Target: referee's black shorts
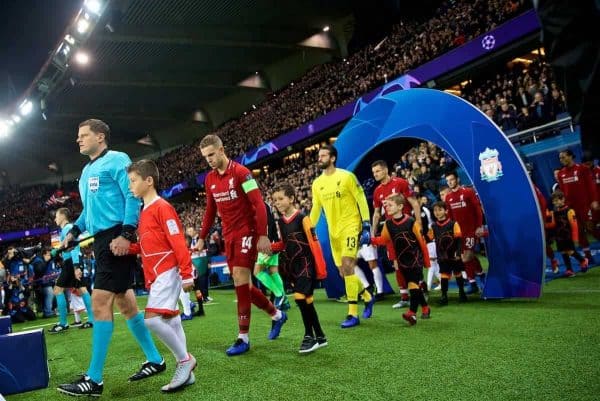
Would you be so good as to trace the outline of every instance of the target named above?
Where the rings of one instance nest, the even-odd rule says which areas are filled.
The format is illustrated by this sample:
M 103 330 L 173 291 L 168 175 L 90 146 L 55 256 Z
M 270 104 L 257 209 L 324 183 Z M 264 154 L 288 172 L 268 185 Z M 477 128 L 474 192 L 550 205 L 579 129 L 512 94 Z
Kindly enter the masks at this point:
M 74 266 L 71 258 L 63 261 L 62 267 L 58 279 L 57 277 L 56 286 L 63 288 L 79 288 L 84 286 L 80 281 L 75 278 L 74 270 Z
M 110 249 L 110 242 L 121 234 L 121 226 L 119 225 L 94 234 L 94 239 L 93 248 L 96 261 L 96 266 L 94 284 L 94 289 L 99 289 L 109 291 L 117 294 L 123 293 L 132 288 L 136 261 L 136 255 L 115 256 Z

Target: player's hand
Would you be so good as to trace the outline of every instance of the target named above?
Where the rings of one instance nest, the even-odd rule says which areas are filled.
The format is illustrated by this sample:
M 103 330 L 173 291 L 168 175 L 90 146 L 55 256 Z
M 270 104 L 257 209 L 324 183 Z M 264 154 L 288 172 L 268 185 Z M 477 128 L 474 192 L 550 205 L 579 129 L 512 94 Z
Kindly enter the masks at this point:
M 361 246 L 364 245 L 370 245 L 371 239 L 371 226 L 369 222 L 365 220 L 362 224 L 362 230 L 359 238 L 359 242 Z
M 193 282 L 188 282 L 190 283 L 184 283 L 182 284 L 182 288 L 184 292 L 189 292 L 193 290 L 194 284 Z
M 118 236 L 118 237 L 112 240 L 110 244 L 110 248 L 114 255 L 117 256 L 124 256 L 128 254 L 129 252 L 130 241 L 121 236 Z
M 82 278 L 82 271 L 80 267 L 78 266 L 77 265 L 74 269 L 74 275 L 77 280 L 81 280 Z
M 599 210 L 600 208 L 600 203 L 597 201 L 593 201 L 591 204 L 591 210 Z
M 75 239 L 73 235 L 69 232 L 65 237 L 62 243 L 62 246 L 64 249 L 68 249 L 69 247 L 70 242 L 74 241 Z
M 264 235 L 263 235 L 259 237 L 257 245 L 257 250 L 262 253 L 269 255 L 272 255 L 271 244 L 268 237 Z
M 475 234 L 477 237 L 481 237 L 484 236 L 484 228 L 485 227 L 481 226 L 476 229 Z
M 195 245 L 191 247 L 191 250 L 194 251 L 202 251 L 204 247 L 204 240 L 199 238 Z

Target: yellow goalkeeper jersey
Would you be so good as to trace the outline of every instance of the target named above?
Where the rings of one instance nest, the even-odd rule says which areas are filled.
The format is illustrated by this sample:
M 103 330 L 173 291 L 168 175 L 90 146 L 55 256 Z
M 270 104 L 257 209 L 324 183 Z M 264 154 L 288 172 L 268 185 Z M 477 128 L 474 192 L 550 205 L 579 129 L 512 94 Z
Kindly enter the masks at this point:
M 312 188 L 312 208 L 310 214 L 311 225 L 316 225 L 320 217 L 321 209 L 323 209 L 327 220 L 328 228 L 330 237 L 336 238 L 351 228 L 360 231 L 361 221 L 370 221 L 370 214 L 366 198 L 362 187 L 353 173 L 343 169 L 336 168 L 335 172 L 330 175 L 322 174 L 313 181 Z

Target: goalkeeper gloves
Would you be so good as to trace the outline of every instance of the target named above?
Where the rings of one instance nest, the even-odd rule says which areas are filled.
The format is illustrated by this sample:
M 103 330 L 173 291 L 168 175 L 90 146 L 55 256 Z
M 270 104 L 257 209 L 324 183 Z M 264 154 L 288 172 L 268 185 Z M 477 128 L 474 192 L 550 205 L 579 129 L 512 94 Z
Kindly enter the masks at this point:
M 369 222 L 365 220 L 362 224 L 362 229 L 361 233 L 359 237 L 359 242 L 361 246 L 364 245 L 370 245 L 371 239 L 371 233 L 370 235 L 371 230 L 371 226 Z

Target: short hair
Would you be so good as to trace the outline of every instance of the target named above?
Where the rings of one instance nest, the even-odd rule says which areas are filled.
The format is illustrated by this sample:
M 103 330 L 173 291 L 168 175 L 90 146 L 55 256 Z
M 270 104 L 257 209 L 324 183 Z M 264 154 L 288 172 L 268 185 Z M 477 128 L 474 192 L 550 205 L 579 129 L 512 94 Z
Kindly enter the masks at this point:
M 438 201 L 434 203 L 432 207 L 435 209 L 436 208 L 441 208 L 447 211 L 448 210 L 448 206 L 446 202 L 442 201 Z
M 64 216 L 67 220 L 70 220 L 71 216 L 70 210 L 68 209 L 69 208 L 63 207 L 56 210 L 56 214 L 60 214 Z
M 458 175 L 456 171 L 450 171 L 446 173 L 445 176 L 446 177 L 451 176 L 455 176 L 453 177 L 458 178 Z
M 575 156 L 572 150 L 568 148 L 566 149 L 564 149 L 559 152 L 559 154 L 562 153 L 566 154 L 566 155 L 571 157 L 574 158 Z
M 552 200 L 557 199 L 565 199 L 565 195 L 561 190 L 557 190 L 552 193 L 551 198 Z
M 331 156 L 335 157 L 334 166 L 337 162 L 338 158 L 338 152 L 334 145 L 324 145 L 322 146 L 321 146 L 319 150 L 326 150 L 329 152 L 330 158 Z
M 386 198 L 386 200 L 393 201 L 395 204 L 400 205 L 405 205 L 406 203 L 406 199 L 403 194 L 394 193 L 396 194 L 392 194 Z
M 52 252 L 52 248 L 48 246 L 44 246 L 41 251 L 41 254 L 42 256 L 48 253 L 51 253 Z
M 105 141 L 108 145 L 110 138 L 110 128 L 108 124 L 101 120 L 97 119 L 87 119 L 79 124 L 79 128 L 84 126 L 88 126 L 90 130 L 96 134 L 103 133 L 104 135 Z
M 157 188 L 159 184 L 159 171 L 157 166 L 154 161 L 147 159 L 143 159 L 138 161 L 134 162 L 128 166 L 127 171 L 129 173 L 136 173 L 140 175 L 144 179 L 152 176 L 154 188 Z
M 377 160 L 371 164 L 371 168 L 373 168 L 377 166 L 380 166 L 384 168 L 389 169 L 388 166 L 387 162 L 383 160 Z
M 209 146 L 222 147 L 223 143 L 220 137 L 216 135 L 212 134 L 209 134 L 202 138 L 201 142 L 200 143 L 200 149 L 205 148 Z
M 295 194 L 295 188 L 289 183 L 285 182 L 278 185 L 274 187 L 273 193 L 278 192 L 283 192 L 285 196 L 295 199 L 296 195 Z

